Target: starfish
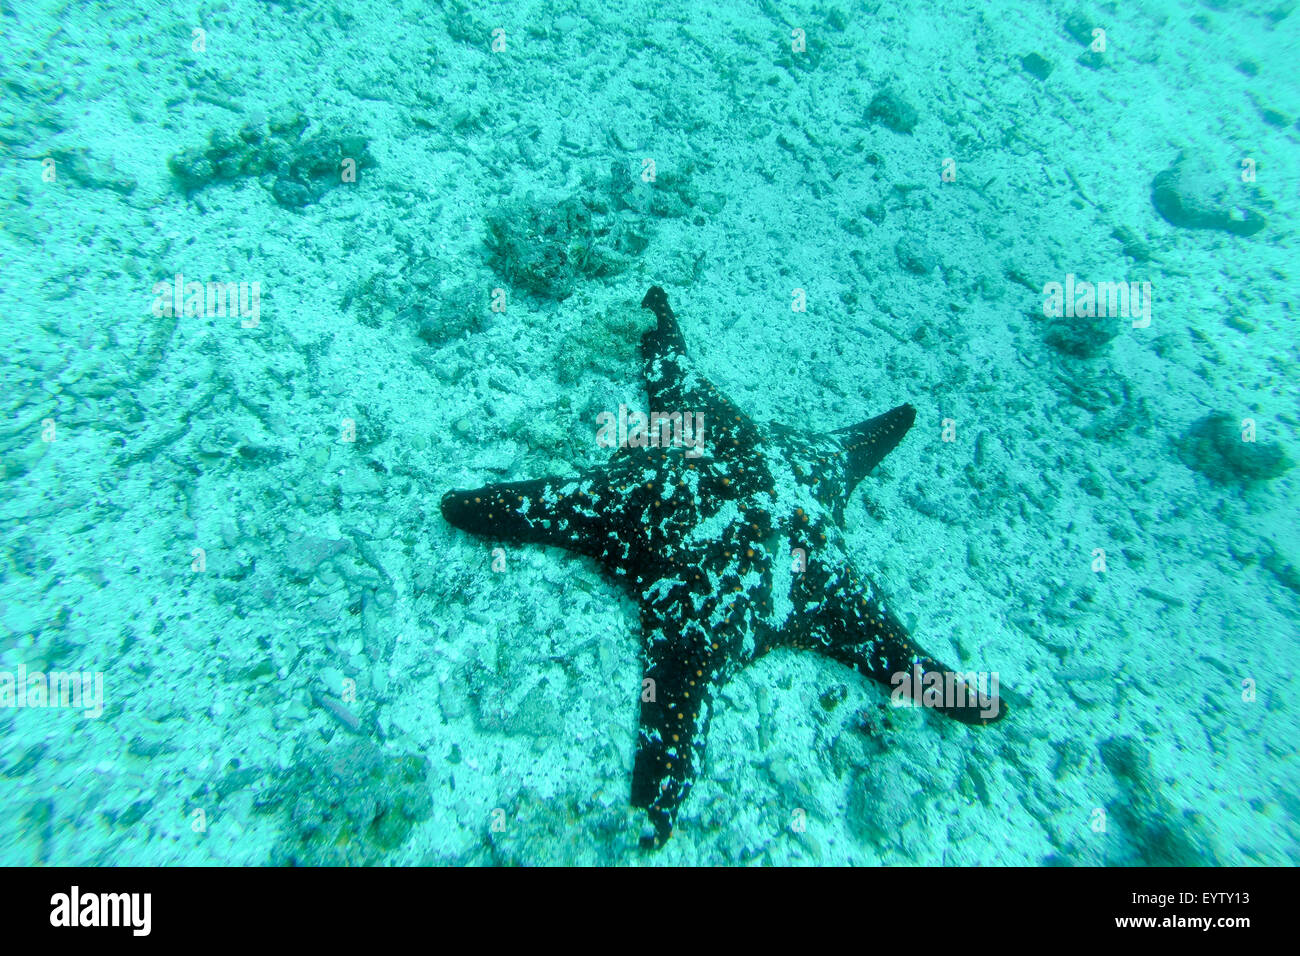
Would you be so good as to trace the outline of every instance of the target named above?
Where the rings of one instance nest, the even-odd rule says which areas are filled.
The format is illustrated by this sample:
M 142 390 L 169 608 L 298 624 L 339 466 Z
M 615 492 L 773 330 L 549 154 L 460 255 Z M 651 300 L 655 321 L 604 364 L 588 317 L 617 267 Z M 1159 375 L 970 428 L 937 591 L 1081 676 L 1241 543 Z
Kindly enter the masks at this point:
M 657 322 L 640 340 L 649 402 L 651 430 L 635 427 L 606 467 L 571 476 L 511 482 L 446 493 L 440 509 L 450 525 L 500 541 L 557 546 L 593 558 L 638 600 L 642 627 L 644 674 L 631 803 L 647 811 L 650 824 L 640 843 L 652 849 L 667 841 L 700 764 L 716 692 L 740 669 L 778 646 L 814 650 L 894 689 L 894 699 L 927 706 L 969 725 L 993 722 L 1007 713 L 1000 699 L 971 674 L 958 674 L 918 648 L 873 584 L 852 568 L 842 530 L 845 503 L 858 484 L 900 441 L 916 419 L 908 403 L 859 424 L 827 434 L 802 434 L 775 423 L 759 427 L 699 373 L 686 351 L 684 339 L 664 290 L 655 285 L 641 302 Z M 673 411 L 697 423 L 694 446 L 680 440 Z

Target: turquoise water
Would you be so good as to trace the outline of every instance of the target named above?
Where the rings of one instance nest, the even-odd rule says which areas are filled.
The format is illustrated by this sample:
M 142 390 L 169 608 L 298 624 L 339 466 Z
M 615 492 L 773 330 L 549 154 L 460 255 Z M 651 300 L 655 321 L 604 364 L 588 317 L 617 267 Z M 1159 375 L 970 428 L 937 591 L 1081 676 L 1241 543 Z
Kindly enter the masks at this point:
M 1296 699 L 1300 556 L 1294 293 L 1300 15 L 1292 2 L 997 3 L 453 4 L 242 1 L 142 6 L 25 2 L 0 4 L 4 120 L 0 143 L 0 401 L 0 864 L 1285 865 L 1300 861 Z M 812 652 L 776 649 L 719 687 L 701 763 L 663 849 L 639 849 L 648 819 L 630 800 L 643 689 L 638 601 L 587 557 L 460 532 L 439 513 L 445 492 L 603 466 L 598 415 L 647 408 L 638 341 L 655 319 L 638 305 L 651 285 L 665 288 L 695 366 L 755 421 L 826 433 L 910 402 L 917 422 L 843 509 L 844 551 L 920 644 L 958 669 L 996 676 L 1008 714 L 979 728 L 892 703 L 888 689 Z

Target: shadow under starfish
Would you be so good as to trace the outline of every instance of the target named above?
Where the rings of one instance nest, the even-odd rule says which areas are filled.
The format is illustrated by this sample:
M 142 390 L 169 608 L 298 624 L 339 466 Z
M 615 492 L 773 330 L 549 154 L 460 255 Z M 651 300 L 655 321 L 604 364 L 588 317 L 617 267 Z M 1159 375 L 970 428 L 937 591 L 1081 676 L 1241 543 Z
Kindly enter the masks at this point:
M 647 809 L 654 832 L 641 842 L 655 848 L 668 839 L 699 764 L 717 690 L 741 667 L 782 646 L 815 650 L 965 724 L 988 724 L 1006 715 L 1001 699 L 978 690 L 916 646 L 870 581 L 851 567 L 841 528 L 845 504 L 858 483 L 896 446 L 914 422 L 915 409 L 908 404 L 834 433 L 804 435 L 779 425 L 759 426 L 750 420 L 696 370 L 663 289 L 655 285 L 642 300 L 658 321 L 641 339 L 649 409 L 666 414 L 702 415 L 706 436 L 702 450 L 651 435 L 653 447 L 620 448 L 606 467 L 573 476 L 504 483 L 445 495 L 440 506 L 446 521 L 459 528 L 500 541 L 558 546 L 594 558 L 640 602 L 644 663 L 639 732 L 632 784 L 632 805 Z

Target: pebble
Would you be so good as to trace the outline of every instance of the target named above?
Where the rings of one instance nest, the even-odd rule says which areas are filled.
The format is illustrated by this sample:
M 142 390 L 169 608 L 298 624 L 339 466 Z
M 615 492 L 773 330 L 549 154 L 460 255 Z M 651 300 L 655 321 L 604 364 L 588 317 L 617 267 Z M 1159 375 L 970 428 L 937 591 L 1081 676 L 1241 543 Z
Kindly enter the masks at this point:
M 1185 228 L 1205 228 L 1216 229 L 1242 236 L 1253 235 L 1265 227 L 1266 219 L 1246 205 L 1249 198 L 1239 178 L 1241 170 L 1226 165 L 1214 166 L 1202 158 L 1189 156 L 1184 152 L 1170 167 L 1157 175 L 1152 182 L 1152 202 L 1160 215 L 1173 225 Z

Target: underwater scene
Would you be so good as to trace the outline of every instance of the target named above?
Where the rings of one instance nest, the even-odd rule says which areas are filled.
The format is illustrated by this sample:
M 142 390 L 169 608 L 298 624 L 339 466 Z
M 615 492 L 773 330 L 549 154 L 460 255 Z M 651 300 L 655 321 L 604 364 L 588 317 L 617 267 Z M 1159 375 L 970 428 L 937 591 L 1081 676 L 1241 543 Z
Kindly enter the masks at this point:
M 0 403 L 0 863 L 9 866 L 1290 866 L 1300 862 L 1300 506 L 1296 222 L 1300 168 L 1300 14 L 1296 0 L 544 2 L 224 0 L 138 4 L 0 0 Z

